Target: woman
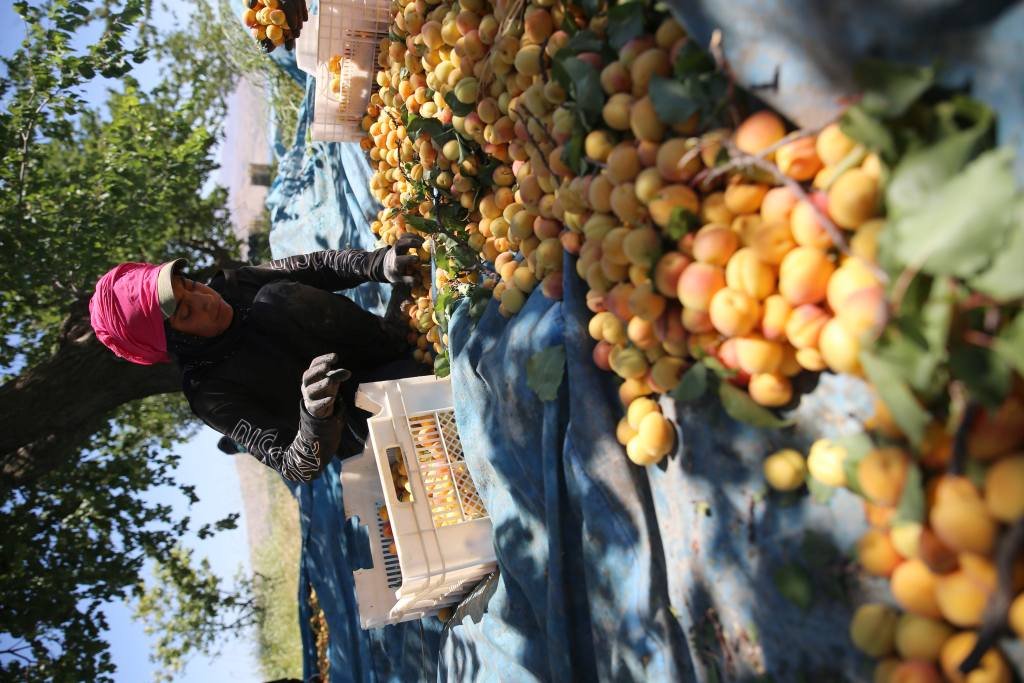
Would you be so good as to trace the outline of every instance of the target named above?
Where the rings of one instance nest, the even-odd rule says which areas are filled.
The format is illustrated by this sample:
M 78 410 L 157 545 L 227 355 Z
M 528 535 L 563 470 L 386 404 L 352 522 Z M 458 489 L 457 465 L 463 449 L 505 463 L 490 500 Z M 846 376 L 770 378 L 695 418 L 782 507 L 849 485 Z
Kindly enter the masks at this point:
M 181 370 L 183 390 L 194 414 L 290 480 L 307 482 L 319 476 L 335 453 L 343 457 L 363 449 L 359 421 L 345 422 L 356 410 L 352 404 L 356 386 L 385 364 L 408 356 L 407 332 L 397 307 L 414 281 L 420 259 L 406 252 L 422 244 L 422 238 L 406 234 L 393 246 L 367 252 L 360 250 L 325 251 L 273 261 L 267 265 L 221 270 L 205 285 L 184 276 L 182 259 L 164 264 L 122 263 L 100 278 L 89 306 L 91 322 L 98 339 L 120 357 L 139 364 L 175 361 Z M 385 319 L 369 313 L 346 297 L 332 292 L 370 281 L 398 284 Z M 338 396 L 350 370 L 354 378 Z

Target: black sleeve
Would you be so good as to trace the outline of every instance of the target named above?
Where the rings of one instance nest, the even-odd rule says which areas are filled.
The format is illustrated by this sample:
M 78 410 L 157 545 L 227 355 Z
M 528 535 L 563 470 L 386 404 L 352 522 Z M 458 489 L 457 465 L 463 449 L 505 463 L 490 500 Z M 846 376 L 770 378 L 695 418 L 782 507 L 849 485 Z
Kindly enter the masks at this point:
M 261 266 L 246 267 L 238 270 L 265 271 L 265 273 L 252 273 L 257 276 L 265 274 L 270 279 L 288 278 L 294 281 L 328 291 L 336 291 L 357 286 L 365 282 L 387 282 L 384 273 L 384 259 L 390 248 L 386 247 L 372 251 L 365 251 L 357 249 L 327 250 L 275 260 Z
M 275 470 L 289 481 L 308 482 L 318 477 L 324 470 L 338 448 L 344 423 L 344 415 L 339 413 L 343 402 L 337 401 L 335 414 L 327 418 L 315 418 L 308 414 L 300 401 L 296 407 L 299 417 L 297 434 L 293 425 L 288 425 L 241 395 L 207 395 L 192 401 L 192 411 L 211 427 L 241 445 L 262 463 Z

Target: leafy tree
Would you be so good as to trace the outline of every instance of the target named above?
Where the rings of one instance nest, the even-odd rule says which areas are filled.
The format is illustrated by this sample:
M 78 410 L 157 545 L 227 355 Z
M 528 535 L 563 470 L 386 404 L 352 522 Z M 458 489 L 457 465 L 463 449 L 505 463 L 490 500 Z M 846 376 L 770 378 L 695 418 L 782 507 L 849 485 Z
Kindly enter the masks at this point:
M 96 279 L 116 262 L 127 260 L 161 261 L 180 256 L 191 259 L 200 274 L 233 262 L 236 250 L 221 188 L 206 191 L 233 71 L 199 46 L 191 53 L 177 50 L 186 43 L 180 35 L 159 39 L 146 25 L 149 0 L 48 0 L 42 4 L 14 3 L 27 28 L 25 40 L 3 64 L 0 82 L 0 203 L 0 519 L 3 551 L 0 562 L 0 675 L 19 679 L 108 680 L 114 669 L 104 639 L 103 604 L 145 594 L 139 582 L 150 560 L 180 584 L 192 574 L 205 577 L 178 548 L 182 535 L 195 530 L 202 537 L 235 525 L 235 515 L 197 531 L 189 518 L 176 518 L 169 506 L 145 502 L 141 494 L 154 487 L 175 486 L 193 503 L 195 492 L 173 481 L 174 445 L 193 434 L 198 426 L 181 397 L 178 374 L 171 365 L 142 367 L 119 360 L 96 340 L 88 321 L 87 303 Z M 131 68 L 151 55 L 165 57 L 162 81 L 145 87 L 131 78 Z M 83 87 L 101 76 L 112 86 L 103 110 L 92 109 L 83 97 Z M 236 593 L 203 593 L 214 611 L 233 608 Z M 78 35 L 98 25 L 103 33 L 85 52 L 71 48 Z
M 225 638 L 241 629 L 259 625 L 266 609 L 257 598 L 256 583 L 268 580 L 259 574 L 249 577 L 240 574 L 235 578 L 236 585 L 230 590 L 224 590 L 205 557 L 196 567 L 193 563 L 191 551 L 178 547 L 171 552 L 173 561 L 160 563 L 155 571 L 156 582 L 141 593 L 136 612 L 137 617 L 147 622 L 146 633 L 158 634 L 158 643 L 150 658 L 162 667 L 157 679 L 171 681 L 176 673 L 180 673 L 190 656 L 199 653 L 210 655 L 218 653 Z

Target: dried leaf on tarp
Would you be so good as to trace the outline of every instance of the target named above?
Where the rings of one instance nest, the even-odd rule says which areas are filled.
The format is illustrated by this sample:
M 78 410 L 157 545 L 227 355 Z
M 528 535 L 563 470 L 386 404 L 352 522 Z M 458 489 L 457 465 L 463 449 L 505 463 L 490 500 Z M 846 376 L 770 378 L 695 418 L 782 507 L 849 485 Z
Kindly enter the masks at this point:
M 565 350 L 563 345 L 557 345 L 537 352 L 528 360 L 526 372 L 527 384 L 542 401 L 551 401 L 557 397 L 558 389 L 562 382 L 565 366 Z

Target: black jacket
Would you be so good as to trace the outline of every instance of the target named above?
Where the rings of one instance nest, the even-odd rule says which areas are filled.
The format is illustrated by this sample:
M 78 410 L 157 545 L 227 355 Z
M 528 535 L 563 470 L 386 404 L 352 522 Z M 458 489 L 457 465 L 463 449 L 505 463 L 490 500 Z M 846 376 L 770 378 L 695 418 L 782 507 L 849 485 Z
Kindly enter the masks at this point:
M 407 341 L 388 331 L 381 318 L 368 312 L 345 296 L 333 293 L 368 281 L 385 282 L 382 265 L 387 248 L 369 252 L 359 250 L 325 251 L 273 261 L 266 265 L 219 271 L 208 284 L 237 310 L 249 309 L 236 346 L 227 357 L 214 363 L 184 369 L 183 390 L 193 412 L 208 425 L 246 448 L 252 455 L 291 481 L 309 481 L 318 476 L 336 452 L 346 456 L 354 449 L 354 440 L 344 421 L 355 408 L 350 404 L 361 375 L 408 353 Z M 342 366 L 353 372 L 353 378 L 340 393 L 332 417 L 314 419 L 304 408 L 301 395 L 301 378 L 313 357 L 332 352 L 340 354 Z

